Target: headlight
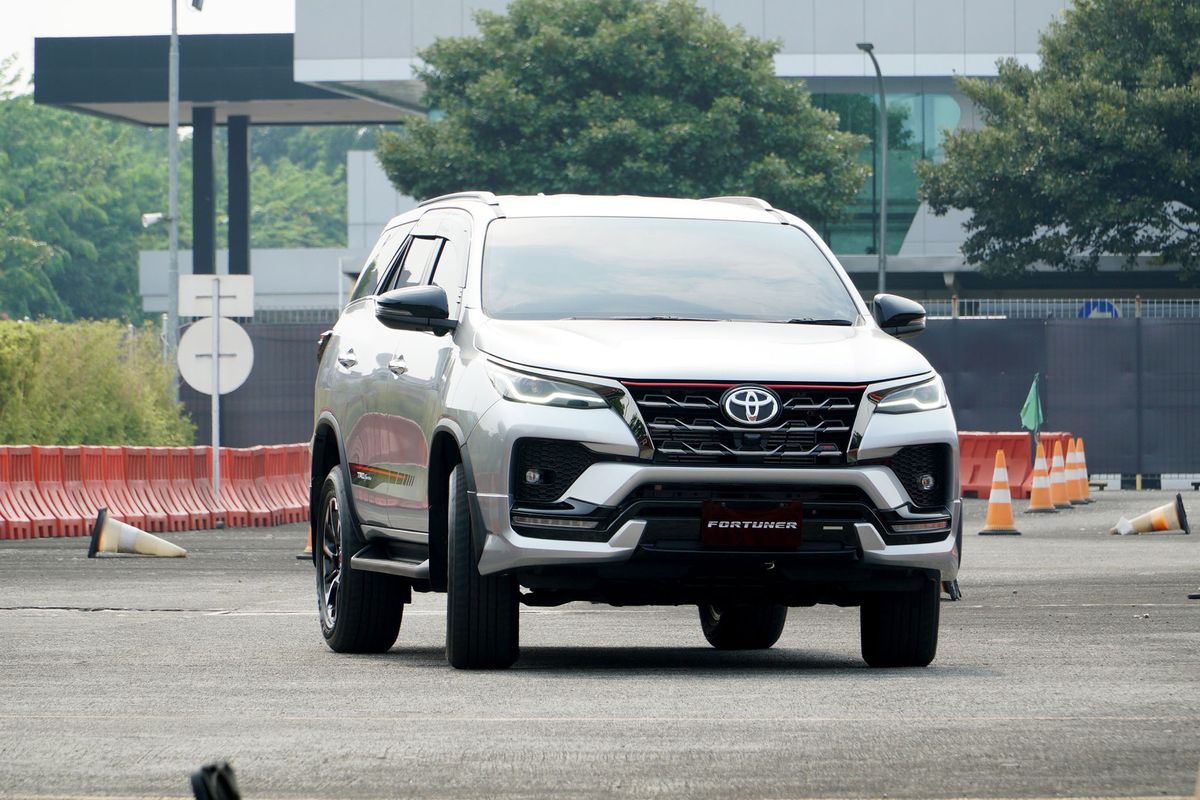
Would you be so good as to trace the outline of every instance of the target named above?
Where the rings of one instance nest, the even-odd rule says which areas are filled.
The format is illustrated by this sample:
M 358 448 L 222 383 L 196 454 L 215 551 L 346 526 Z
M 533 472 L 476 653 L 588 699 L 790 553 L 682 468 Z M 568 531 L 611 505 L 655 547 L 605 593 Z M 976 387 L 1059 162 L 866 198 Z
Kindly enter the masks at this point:
M 935 377 L 922 383 L 879 392 L 873 392 L 868 396 L 877 403 L 876 412 L 895 414 L 933 410 L 945 407 L 947 402 L 944 386 L 940 377 Z
M 504 398 L 512 401 L 571 408 L 607 408 L 607 402 L 597 393 L 585 387 L 567 382 L 511 370 L 490 362 L 487 365 L 488 376 L 496 389 Z

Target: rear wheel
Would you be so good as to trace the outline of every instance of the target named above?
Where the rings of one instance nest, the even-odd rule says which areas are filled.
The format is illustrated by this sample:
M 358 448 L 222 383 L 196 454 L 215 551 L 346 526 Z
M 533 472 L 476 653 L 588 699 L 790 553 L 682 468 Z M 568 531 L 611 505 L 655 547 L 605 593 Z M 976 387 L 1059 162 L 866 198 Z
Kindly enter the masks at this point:
M 481 575 L 477 567 L 480 553 L 470 519 L 464 466 L 458 464 L 451 474 L 448 493 L 447 546 L 447 657 L 450 664 L 458 669 L 502 669 L 513 665 L 519 654 L 519 598 L 517 581 L 510 575 Z
M 931 663 L 936 654 L 939 624 L 940 602 L 939 583 L 933 580 L 923 581 L 919 589 L 904 593 L 878 595 L 865 601 L 861 608 L 860 624 L 862 655 L 867 664 L 873 667 L 923 667 Z
M 336 652 L 357 653 L 386 652 L 396 641 L 401 623 L 407 587 L 402 577 L 350 569 L 349 561 L 363 541 L 352 512 L 340 467 L 334 467 L 323 484 L 318 514 L 313 532 L 315 569 L 321 630 L 328 646 Z
M 755 605 L 699 605 L 699 615 L 704 636 L 714 648 L 726 650 L 745 649 L 767 649 L 775 644 L 783 631 L 788 611 L 786 606 L 774 604 Z

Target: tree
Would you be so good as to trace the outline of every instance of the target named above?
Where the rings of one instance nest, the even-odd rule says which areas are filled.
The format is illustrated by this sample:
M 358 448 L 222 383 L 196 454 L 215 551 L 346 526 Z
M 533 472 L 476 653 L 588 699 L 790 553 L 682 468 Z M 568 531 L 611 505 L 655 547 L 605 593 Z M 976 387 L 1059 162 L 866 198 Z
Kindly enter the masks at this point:
M 378 157 L 398 189 L 421 198 L 468 188 L 517 193 L 555 192 L 656 194 L 689 197 L 728 194 L 754 194 L 816 222 L 837 217 L 859 189 L 868 171 L 855 157 L 864 139 L 837 130 L 837 115 L 814 108 L 803 84 L 776 79 L 772 62 L 779 45 L 760 41 L 728 27 L 690 0 L 512 0 L 505 15 L 476 11 L 481 36 L 440 39 L 421 53 L 426 105 L 438 113 L 406 122 L 403 132 L 380 134 Z
M 939 215 L 954 207 L 973 211 L 963 249 L 965 256 L 994 274 L 1013 273 L 1040 262 L 1064 269 L 1094 269 L 1101 254 L 1124 255 L 1130 265 L 1141 254 L 1191 273 L 1200 257 L 1200 55 L 1200 5 L 1192 0 L 1077 0 L 1060 22 L 1052 23 L 1040 39 L 1041 69 L 1024 67 L 1011 60 L 1001 62 L 998 80 L 959 80 L 960 89 L 983 111 L 984 129 L 956 131 L 947 137 L 944 163 L 924 166 L 922 195 Z

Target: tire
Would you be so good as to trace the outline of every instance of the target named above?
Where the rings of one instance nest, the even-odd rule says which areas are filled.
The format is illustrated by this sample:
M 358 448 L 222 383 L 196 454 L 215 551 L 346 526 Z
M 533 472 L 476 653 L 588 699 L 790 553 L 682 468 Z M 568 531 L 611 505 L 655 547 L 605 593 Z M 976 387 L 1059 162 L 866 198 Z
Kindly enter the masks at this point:
M 767 649 L 775 644 L 783 631 L 788 611 L 787 606 L 772 604 L 756 605 L 736 605 L 732 606 L 702 605 L 698 607 L 703 635 L 714 648 L 724 650 Z
M 362 546 L 364 541 L 357 525 L 339 465 L 330 471 L 322 487 L 317 517 L 314 521 L 314 560 L 319 613 L 322 635 L 331 650 L 343 653 L 380 653 L 389 650 L 398 637 L 408 587 L 401 577 L 350 569 L 350 557 Z
M 519 586 L 512 575 L 480 575 L 477 564 L 479 554 L 469 512 L 465 468 L 460 464 L 454 468 L 449 481 L 447 531 L 447 660 L 457 669 L 503 669 L 512 665 L 519 655 Z
M 939 624 L 940 603 L 939 582 L 930 580 L 923 582 L 920 588 L 911 592 L 881 595 L 870 598 L 862 603 L 860 621 L 862 657 L 870 667 L 923 667 L 931 663 L 936 654 Z

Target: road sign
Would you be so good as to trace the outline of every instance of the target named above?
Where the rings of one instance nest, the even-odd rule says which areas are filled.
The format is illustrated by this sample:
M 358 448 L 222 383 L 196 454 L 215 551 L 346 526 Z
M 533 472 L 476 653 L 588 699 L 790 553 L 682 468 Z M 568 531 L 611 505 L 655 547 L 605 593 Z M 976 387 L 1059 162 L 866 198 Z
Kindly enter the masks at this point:
M 213 362 L 214 318 L 206 317 L 192 324 L 181 338 L 178 347 L 178 364 L 181 375 L 188 384 L 201 393 L 212 395 L 214 378 Z M 219 342 L 219 386 L 221 394 L 227 394 L 242 386 L 253 368 L 253 348 L 249 336 L 241 326 L 229 319 L 220 318 L 217 331 Z
M 179 316 L 206 317 L 214 314 L 213 291 L 214 281 L 219 283 L 220 298 L 219 315 L 225 317 L 252 317 L 254 313 L 254 292 L 253 277 L 249 275 L 181 275 L 179 285 Z
M 1082 304 L 1077 314 L 1077 318 L 1119 318 L 1121 315 L 1119 309 L 1111 302 L 1107 300 L 1090 300 Z

